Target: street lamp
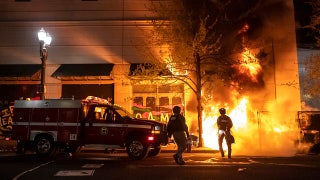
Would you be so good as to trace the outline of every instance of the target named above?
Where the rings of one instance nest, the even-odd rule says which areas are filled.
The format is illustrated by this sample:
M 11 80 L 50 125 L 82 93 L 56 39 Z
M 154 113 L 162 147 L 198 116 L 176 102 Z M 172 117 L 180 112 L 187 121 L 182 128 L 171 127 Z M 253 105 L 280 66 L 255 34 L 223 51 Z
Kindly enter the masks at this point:
M 48 53 L 46 47 L 48 47 L 50 44 L 52 40 L 52 38 L 48 32 L 46 32 L 42 27 L 41 29 L 38 33 L 38 37 L 40 45 L 40 56 L 42 64 L 41 73 L 41 77 L 40 92 L 40 99 L 43 100 L 45 99 L 45 76 L 46 62 L 48 55 Z

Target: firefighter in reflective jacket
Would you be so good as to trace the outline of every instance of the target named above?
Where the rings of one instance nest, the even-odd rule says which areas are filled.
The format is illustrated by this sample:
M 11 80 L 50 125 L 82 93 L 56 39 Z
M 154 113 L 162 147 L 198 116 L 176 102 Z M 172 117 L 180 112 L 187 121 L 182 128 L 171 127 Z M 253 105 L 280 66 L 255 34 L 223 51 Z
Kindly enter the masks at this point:
M 181 165 L 185 164 L 185 163 L 182 157 L 183 152 L 186 150 L 187 146 L 187 138 L 189 138 L 189 135 L 188 128 L 185 122 L 185 117 L 180 114 L 181 109 L 179 106 L 175 106 L 173 109 L 173 114 L 170 118 L 167 126 L 168 136 L 170 139 L 173 134 L 173 136 L 174 140 L 178 147 L 177 152 L 177 153 L 173 155 L 173 157 L 176 163 Z
M 219 116 L 217 120 L 218 130 L 218 137 L 219 149 L 221 153 L 221 156 L 224 157 L 224 151 L 222 145 L 223 140 L 225 137 L 228 148 L 228 158 L 231 158 L 231 153 L 232 149 L 231 148 L 231 144 L 235 142 L 233 142 L 227 138 L 230 134 L 230 130 L 233 126 L 233 123 L 230 117 L 226 115 L 226 109 L 224 108 L 220 108 L 219 111 L 221 115 Z

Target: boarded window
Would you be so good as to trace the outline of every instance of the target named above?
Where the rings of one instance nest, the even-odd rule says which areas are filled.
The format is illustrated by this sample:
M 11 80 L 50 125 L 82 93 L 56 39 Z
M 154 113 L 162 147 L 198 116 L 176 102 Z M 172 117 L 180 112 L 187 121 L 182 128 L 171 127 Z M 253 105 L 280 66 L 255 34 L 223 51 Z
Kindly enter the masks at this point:
M 160 109 L 161 113 L 163 111 L 168 111 L 170 109 L 169 104 L 169 98 L 167 97 L 160 97 L 159 101 Z
M 181 97 L 173 97 L 172 99 L 172 103 L 173 107 L 175 105 L 182 105 L 182 101 Z
M 135 105 L 142 106 L 143 106 L 143 97 L 135 97 L 133 101 Z
M 146 100 L 146 107 L 150 108 L 153 112 L 154 111 L 156 110 L 156 101 L 155 97 L 147 97 Z

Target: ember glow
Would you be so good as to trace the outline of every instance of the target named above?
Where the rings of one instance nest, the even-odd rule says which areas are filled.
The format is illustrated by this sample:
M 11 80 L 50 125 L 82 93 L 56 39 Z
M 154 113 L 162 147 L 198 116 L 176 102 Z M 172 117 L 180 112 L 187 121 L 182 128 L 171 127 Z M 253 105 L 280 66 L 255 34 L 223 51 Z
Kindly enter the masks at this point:
M 261 70 L 261 66 L 257 63 L 244 63 L 239 66 L 239 71 L 241 74 L 245 74 L 247 76 L 252 78 L 250 79 L 254 82 L 258 82 L 258 79 L 256 78 L 258 74 Z
M 262 70 L 261 66 L 259 63 L 258 59 L 256 59 L 254 55 L 246 48 L 242 54 L 242 58 L 241 62 L 242 62 L 238 67 L 238 69 L 239 73 L 248 77 L 250 77 L 252 82 L 258 82 L 257 76 Z

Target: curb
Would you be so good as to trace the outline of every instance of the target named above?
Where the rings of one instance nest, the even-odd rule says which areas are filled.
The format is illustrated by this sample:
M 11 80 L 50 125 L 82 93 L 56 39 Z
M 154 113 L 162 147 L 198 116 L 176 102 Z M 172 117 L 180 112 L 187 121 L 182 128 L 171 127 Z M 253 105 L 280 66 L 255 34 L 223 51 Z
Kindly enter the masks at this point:
M 123 149 L 119 149 L 110 151 L 108 151 L 97 149 L 85 149 L 80 151 L 82 152 L 80 153 L 103 153 L 110 154 L 121 153 L 125 153 L 127 152 Z M 218 150 L 214 150 L 208 149 L 209 150 L 203 149 L 194 149 L 189 152 L 186 151 L 185 153 L 215 153 L 219 152 Z M 0 154 L 3 153 L 5 153 L 16 152 L 16 148 L 1 148 L 0 150 Z M 177 150 L 175 149 L 162 149 L 160 153 L 176 153 Z

